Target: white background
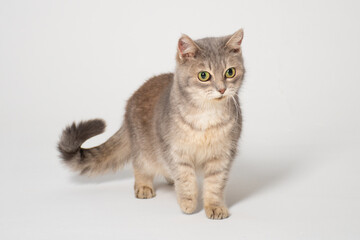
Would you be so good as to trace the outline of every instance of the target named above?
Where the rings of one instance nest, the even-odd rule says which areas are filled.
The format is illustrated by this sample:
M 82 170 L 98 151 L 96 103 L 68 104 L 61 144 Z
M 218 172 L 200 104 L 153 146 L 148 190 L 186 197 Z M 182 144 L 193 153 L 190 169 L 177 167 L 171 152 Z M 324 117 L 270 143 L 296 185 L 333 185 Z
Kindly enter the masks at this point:
M 358 1 L 224 1 L 69 1 L 38 1 L 0 0 L 0 239 L 360 239 L 360 126 L 360 96 L 360 5 Z M 233 167 L 226 194 L 232 217 L 222 221 L 208 221 L 201 205 L 194 215 L 183 215 L 177 204 L 173 188 L 165 184 L 162 179 L 157 180 L 157 197 L 150 200 L 134 199 L 132 174 L 129 168 L 116 174 L 91 179 L 79 177 L 62 166 L 56 150 L 56 143 L 62 129 L 71 122 L 98 117 L 105 119 L 108 124 L 107 132 L 87 142 L 86 147 L 98 145 L 116 132 L 121 123 L 126 101 L 143 82 L 153 75 L 174 70 L 176 45 L 180 34 L 185 33 L 194 38 L 230 34 L 244 27 L 243 53 L 247 70 L 246 79 L 240 93 L 244 118 L 243 134 L 239 146 L 239 154 Z

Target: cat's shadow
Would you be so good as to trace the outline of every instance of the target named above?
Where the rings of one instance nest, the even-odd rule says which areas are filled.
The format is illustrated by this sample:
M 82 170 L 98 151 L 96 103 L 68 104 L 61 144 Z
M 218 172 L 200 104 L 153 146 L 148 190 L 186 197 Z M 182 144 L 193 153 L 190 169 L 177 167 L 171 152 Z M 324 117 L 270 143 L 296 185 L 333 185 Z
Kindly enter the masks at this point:
M 72 175 L 70 181 L 76 184 L 98 184 L 116 181 L 129 179 L 133 179 L 133 173 L 131 169 L 127 168 L 112 174 L 111 173 L 98 176 L 90 177 L 79 175 Z
M 242 159 L 232 166 L 231 172 L 229 177 L 229 181 L 226 188 L 226 192 L 225 196 L 228 207 L 232 207 L 243 200 L 247 199 L 260 193 L 268 188 L 273 187 L 290 177 L 296 169 L 296 162 L 292 161 L 280 161 L 264 160 L 260 161 L 258 160 L 254 161 Z M 72 182 L 78 184 L 98 184 L 117 181 L 133 179 L 133 174 L 131 169 L 127 168 L 115 174 L 109 174 L 95 177 L 75 176 L 70 177 Z M 172 191 L 175 194 L 173 186 L 169 185 L 162 179 L 157 179 L 154 184 L 155 188 L 162 191 L 168 192 Z M 199 199 L 199 205 L 196 212 L 202 211 L 203 205 L 200 196 Z M 200 185 L 200 190 L 202 190 L 202 182 Z
M 244 200 L 254 196 L 283 182 L 290 178 L 298 169 L 295 161 L 279 161 L 273 160 L 255 161 L 248 160 L 242 161 L 233 166 L 226 189 L 226 201 L 229 207 L 233 206 Z

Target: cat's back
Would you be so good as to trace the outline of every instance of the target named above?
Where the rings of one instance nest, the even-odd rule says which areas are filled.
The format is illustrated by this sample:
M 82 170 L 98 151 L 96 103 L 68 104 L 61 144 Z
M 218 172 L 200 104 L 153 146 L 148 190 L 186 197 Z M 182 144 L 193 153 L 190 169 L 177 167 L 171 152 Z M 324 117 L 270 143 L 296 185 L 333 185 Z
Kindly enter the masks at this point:
M 174 77 L 174 73 L 168 73 L 155 76 L 146 81 L 131 97 L 128 101 L 126 109 L 126 116 L 125 116 L 129 123 L 135 121 L 139 123 L 144 126 L 149 124 L 149 120 L 153 118 L 155 106 L 159 100 L 159 98 L 169 90 Z

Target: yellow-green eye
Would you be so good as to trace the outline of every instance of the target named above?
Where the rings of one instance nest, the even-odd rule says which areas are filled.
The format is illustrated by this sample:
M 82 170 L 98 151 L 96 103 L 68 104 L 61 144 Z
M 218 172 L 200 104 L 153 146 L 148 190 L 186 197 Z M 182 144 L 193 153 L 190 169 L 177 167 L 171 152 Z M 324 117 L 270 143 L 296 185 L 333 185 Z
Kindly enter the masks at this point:
M 202 81 L 208 81 L 210 78 L 210 73 L 205 71 L 201 71 L 203 72 L 199 72 L 198 77 L 199 80 Z
M 235 76 L 236 72 L 235 68 L 233 67 L 231 68 L 230 68 L 226 71 L 225 76 L 227 78 L 233 78 Z

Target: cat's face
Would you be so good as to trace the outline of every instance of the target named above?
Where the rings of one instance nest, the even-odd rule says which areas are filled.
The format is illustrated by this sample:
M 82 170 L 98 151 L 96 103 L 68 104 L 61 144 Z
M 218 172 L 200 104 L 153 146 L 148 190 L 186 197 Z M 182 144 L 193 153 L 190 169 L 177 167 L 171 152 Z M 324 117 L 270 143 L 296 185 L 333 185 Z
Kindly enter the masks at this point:
M 244 74 L 244 69 L 242 56 L 240 46 L 243 35 L 243 31 L 239 30 L 234 35 L 225 37 L 201 39 L 193 42 L 189 37 L 185 35 L 180 38 L 179 43 L 177 59 L 177 66 L 176 73 L 179 77 L 177 83 L 181 91 L 195 102 L 203 103 L 215 101 L 223 101 L 236 95 L 241 85 Z

